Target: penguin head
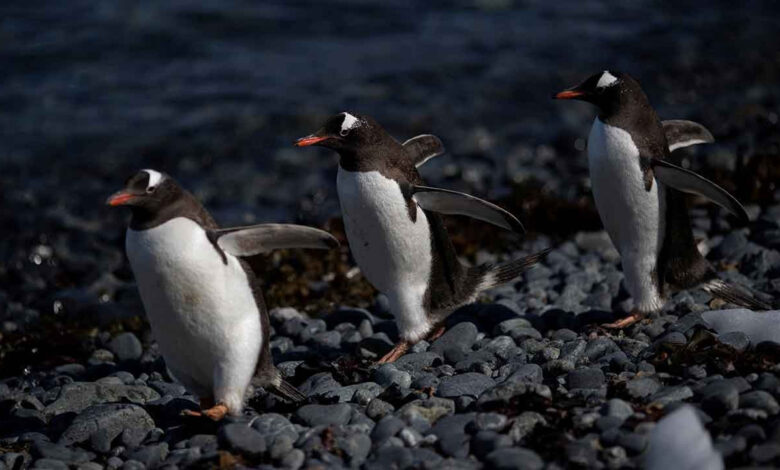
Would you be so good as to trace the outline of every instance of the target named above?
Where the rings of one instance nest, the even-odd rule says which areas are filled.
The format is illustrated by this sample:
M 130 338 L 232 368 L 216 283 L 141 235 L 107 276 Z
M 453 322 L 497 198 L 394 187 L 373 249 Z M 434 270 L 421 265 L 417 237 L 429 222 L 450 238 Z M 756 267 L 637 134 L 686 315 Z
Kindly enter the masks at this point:
M 599 107 L 603 114 L 611 114 L 615 112 L 638 96 L 644 96 L 638 83 L 627 74 L 614 71 L 605 70 L 591 76 L 577 86 L 552 95 L 554 99 L 575 99 L 589 102 Z
M 145 169 L 139 171 L 127 180 L 123 189 L 113 194 L 107 199 L 106 204 L 114 207 L 119 206 L 129 206 L 134 212 L 142 212 L 148 214 L 154 214 L 178 200 L 183 192 L 178 184 L 166 174 L 150 169 Z
M 297 140 L 294 145 L 300 147 L 316 145 L 332 149 L 342 154 L 355 154 L 361 148 L 381 141 L 386 133 L 371 117 L 349 112 L 343 112 L 329 118 L 319 130 L 315 133 Z

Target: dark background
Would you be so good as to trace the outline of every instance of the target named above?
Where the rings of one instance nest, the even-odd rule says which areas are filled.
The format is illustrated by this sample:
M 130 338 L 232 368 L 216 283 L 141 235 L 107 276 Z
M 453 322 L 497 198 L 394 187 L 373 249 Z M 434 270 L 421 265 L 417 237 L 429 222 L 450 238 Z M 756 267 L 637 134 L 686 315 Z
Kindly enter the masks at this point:
M 0 15 L 0 318 L 15 318 L 1 330 L 7 342 L 29 352 L 35 348 L 15 334 L 43 318 L 115 319 L 141 313 L 122 249 L 127 213 L 106 208 L 103 201 L 136 170 L 151 167 L 171 174 L 200 197 L 223 225 L 270 221 L 294 221 L 324 225 L 338 233 L 338 204 L 335 192 L 336 157 L 328 151 L 293 148 L 292 141 L 317 129 L 325 117 L 347 109 L 373 116 L 401 141 L 421 132 L 440 135 L 449 152 L 425 165 L 423 174 L 431 184 L 468 191 L 498 202 L 517 214 L 535 236 L 557 244 L 578 231 L 601 228 L 590 198 L 584 147 L 594 110 L 585 103 L 553 102 L 551 94 L 605 68 L 629 72 L 641 82 L 662 117 L 702 121 L 714 134 L 718 143 L 689 150 L 688 164 L 736 194 L 747 206 L 776 204 L 780 171 L 778 126 L 780 87 L 780 5 L 776 2 L 611 2 L 482 0 L 454 2 L 409 1 L 403 2 L 250 2 L 213 0 L 142 3 L 132 1 L 2 2 Z M 345 249 L 334 259 L 294 257 L 291 266 L 273 257 L 266 274 L 269 303 L 309 307 L 323 274 L 335 270 L 337 279 L 322 294 L 334 302 L 372 296 L 365 285 L 355 287 L 342 280 L 349 264 Z M 479 246 L 499 253 L 508 247 L 496 231 L 455 218 L 449 222 L 460 253 L 473 257 Z M 51 321 L 59 332 L 63 323 Z

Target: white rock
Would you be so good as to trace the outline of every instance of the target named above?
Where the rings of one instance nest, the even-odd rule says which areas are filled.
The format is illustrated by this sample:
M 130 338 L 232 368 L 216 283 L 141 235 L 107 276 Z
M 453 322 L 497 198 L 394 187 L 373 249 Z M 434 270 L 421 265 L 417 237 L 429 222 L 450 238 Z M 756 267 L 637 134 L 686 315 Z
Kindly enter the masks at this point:
M 645 469 L 650 470 L 721 470 L 725 468 L 722 456 L 714 450 L 711 438 L 700 422 L 692 406 L 684 405 L 659 421 L 650 434 L 645 459 Z
M 703 313 L 702 317 L 706 323 L 720 334 L 737 331 L 742 332 L 749 336 L 752 344 L 754 345 L 763 341 L 772 341 L 780 344 L 780 310 L 757 312 L 742 308 L 740 309 L 716 310 Z

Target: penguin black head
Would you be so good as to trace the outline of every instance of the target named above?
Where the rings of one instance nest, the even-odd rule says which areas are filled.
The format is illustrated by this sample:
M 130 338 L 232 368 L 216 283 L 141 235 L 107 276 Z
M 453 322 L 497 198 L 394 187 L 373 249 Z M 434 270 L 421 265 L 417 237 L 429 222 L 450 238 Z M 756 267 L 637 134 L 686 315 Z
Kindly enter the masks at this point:
M 371 117 L 349 112 L 343 112 L 329 118 L 322 127 L 315 133 L 297 140 L 294 144 L 299 147 L 316 145 L 329 148 L 338 152 L 343 155 L 355 155 L 360 148 L 381 142 L 387 135 L 383 128 Z
M 629 74 L 606 70 L 591 76 L 577 86 L 552 95 L 554 99 L 575 99 L 589 102 L 599 107 L 602 116 L 610 116 L 629 107 L 633 104 L 646 103 L 647 99 L 638 83 Z
M 111 195 L 106 202 L 109 206 L 127 206 L 131 208 L 134 214 L 149 216 L 159 213 L 163 209 L 168 207 L 181 198 L 183 191 L 175 181 L 167 175 L 151 169 L 145 169 L 139 171 L 126 181 L 125 188 Z

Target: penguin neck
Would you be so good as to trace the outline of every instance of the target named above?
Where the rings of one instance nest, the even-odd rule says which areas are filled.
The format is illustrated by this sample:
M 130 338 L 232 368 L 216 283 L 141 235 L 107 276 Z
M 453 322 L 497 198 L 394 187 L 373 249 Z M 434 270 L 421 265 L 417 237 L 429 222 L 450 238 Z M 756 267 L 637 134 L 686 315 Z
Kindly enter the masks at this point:
M 603 123 L 629 131 L 632 129 L 647 129 L 652 127 L 656 122 L 659 127 L 660 122 L 655 111 L 650 104 L 645 94 L 640 91 L 629 92 L 623 91 L 618 96 L 618 98 L 604 103 L 600 103 L 598 117 Z
M 129 228 L 133 230 L 147 230 L 158 226 L 175 218 L 182 217 L 188 218 L 196 222 L 205 228 L 210 228 L 217 227 L 209 213 L 191 194 L 185 191 L 178 197 L 172 201 L 158 208 L 132 207 L 132 216 L 130 221 Z
M 393 158 L 393 150 L 386 141 L 381 140 L 375 143 L 363 145 L 358 149 L 348 148 L 339 149 L 338 152 L 340 156 L 339 164 L 344 170 L 353 172 L 362 171 L 362 172 L 376 170 L 380 171 L 391 164 L 390 162 Z

